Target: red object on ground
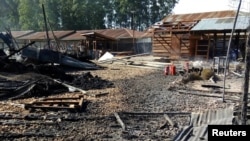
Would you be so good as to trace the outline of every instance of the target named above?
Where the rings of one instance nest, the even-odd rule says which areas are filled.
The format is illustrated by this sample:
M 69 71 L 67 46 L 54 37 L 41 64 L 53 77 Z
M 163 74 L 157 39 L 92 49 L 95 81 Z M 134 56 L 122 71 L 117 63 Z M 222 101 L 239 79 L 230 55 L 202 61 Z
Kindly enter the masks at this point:
M 167 75 L 169 74 L 169 66 L 167 65 L 164 70 L 164 74 Z
M 172 75 L 176 75 L 176 68 L 174 64 L 173 63 L 170 67 L 170 74 Z

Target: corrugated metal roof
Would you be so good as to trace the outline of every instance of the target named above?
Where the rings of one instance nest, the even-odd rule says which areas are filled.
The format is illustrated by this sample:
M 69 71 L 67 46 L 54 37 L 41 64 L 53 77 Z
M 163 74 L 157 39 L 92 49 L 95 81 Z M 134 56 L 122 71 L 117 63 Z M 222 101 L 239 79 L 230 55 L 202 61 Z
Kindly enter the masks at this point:
M 234 17 L 236 15 L 236 11 L 232 10 L 227 10 L 225 11 L 219 11 L 207 12 L 199 13 L 183 14 L 175 14 L 166 16 L 162 21 L 165 22 L 172 22 L 189 21 L 197 21 L 202 19 L 213 18 L 231 17 Z M 240 13 L 240 15 L 246 15 L 246 13 L 242 13 L 244 12 Z
M 103 40 L 108 40 L 106 39 L 111 40 L 115 40 L 117 39 L 109 36 L 106 36 L 106 35 L 96 32 L 87 32 L 83 33 L 80 35 L 92 38 L 96 38 L 97 40 L 97 38 Z
M 111 29 L 93 30 L 87 30 L 69 31 L 54 31 L 55 36 L 59 39 L 61 40 L 68 41 L 73 41 L 85 39 L 85 37 L 81 35 L 85 33 L 93 32 L 97 33 L 99 35 L 103 35 L 101 36 L 106 37 L 112 39 L 120 39 L 133 38 L 133 34 L 135 38 L 141 38 L 146 36 L 150 36 L 148 34 L 144 32 L 134 31 L 132 30 L 124 28 L 125 29 Z M 32 40 L 45 40 L 47 39 L 46 34 L 46 32 L 36 32 L 19 38 L 17 39 Z M 49 35 L 50 39 L 54 39 L 51 31 L 49 31 Z
M 127 29 L 128 28 L 125 28 L 121 29 L 108 29 L 95 31 L 97 32 L 106 36 L 107 36 L 118 39 L 127 38 L 133 38 L 133 30 Z M 142 37 L 140 36 L 144 35 L 144 32 L 140 32 L 135 30 L 134 33 L 134 37 L 137 38 Z
M 191 121 L 190 126 L 185 127 L 185 128 L 181 133 L 177 135 L 175 140 L 182 141 L 197 141 L 202 140 L 207 141 L 208 133 L 208 129 L 207 131 L 208 125 L 232 125 L 233 118 L 233 114 L 234 110 L 233 106 L 231 106 L 225 109 L 211 110 L 210 110 L 200 113 L 192 113 L 191 117 Z
M 34 32 L 36 33 L 29 34 L 29 35 L 18 38 L 19 39 L 34 40 L 45 40 L 47 39 L 46 34 L 46 32 Z M 56 37 L 56 38 L 60 39 L 67 36 L 72 34 L 76 32 L 74 31 L 53 31 L 53 32 Z M 52 31 L 47 32 L 49 33 L 49 37 L 52 41 L 54 38 L 52 32 Z
M 11 31 L 11 33 L 14 38 L 17 38 L 30 34 L 35 32 L 32 30 L 28 30 L 26 31 Z
M 83 34 L 85 33 L 92 32 L 94 32 L 99 34 L 103 34 L 102 35 L 110 38 L 119 39 L 124 39 L 128 38 L 129 39 L 133 38 L 133 30 L 131 30 L 126 28 L 122 28 L 120 29 L 110 29 L 94 30 L 86 30 L 78 31 Z M 140 38 L 146 36 L 145 33 L 146 32 L 141 32 L 134 30 L 134 37 L 136 38 Z
M 196 24 L 191 30 L 192 31 L 210 30 L 229 30 L 233 28 L 233 26 L 235 18 L 233 17 L 230 17 L 226 18 L 219 18 L 203 19 Z M 236 23 L 235 29 L 242 30 L 246 30 L 249 25 L 250 16 L 239 16 L 237 20 L 237 25 Z
M 80 34 L 84 32 L 81 30 L 82 31 L 77 31 L 74 33 L 63 38 L 61 38 L 61 40 L 68 41 L 77 41 L 82 40 L 87 38 L 85 37 Z

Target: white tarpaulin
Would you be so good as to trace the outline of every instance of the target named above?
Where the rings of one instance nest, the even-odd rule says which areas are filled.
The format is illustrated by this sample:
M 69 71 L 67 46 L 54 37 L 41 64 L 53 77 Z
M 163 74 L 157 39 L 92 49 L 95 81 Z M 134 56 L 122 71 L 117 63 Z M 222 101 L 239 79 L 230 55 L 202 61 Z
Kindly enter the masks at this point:
M 109 52 L 106 52 L 105 54 L 98 59 L 98 61 L 102 61 L 109 60 L 113 59 L 114 55 Z

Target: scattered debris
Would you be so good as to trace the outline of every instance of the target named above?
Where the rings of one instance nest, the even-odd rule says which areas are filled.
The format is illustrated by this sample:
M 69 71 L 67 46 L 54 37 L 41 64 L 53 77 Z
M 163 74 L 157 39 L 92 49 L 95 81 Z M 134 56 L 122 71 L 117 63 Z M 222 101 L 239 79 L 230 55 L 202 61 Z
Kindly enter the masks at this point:
M 88 92 L 86 91 L 81 89 L 70 85 L 59 81 L 54 79 L 52 80 L 55 82 L 61 84 L 64 86 L 66 86 L 69 90 L 71 92 L 79 91 L 80 92 L 83 94 L 86 94 Z
M 107 91 L 106 93 L 102 93 L 94 94 L 86 94 L 89 96 L 96 97 L 100 97 L 105 96 L 109 94 Z
M 125 126 L 124 122 L 123 122 L 118 114 L 119 113 L 114 113 L 114 115 L 116 118 L 118 122 L 121 126 L 123 130 L 126 130 L 126 126 Z
M 243 75 L 238 73 L 234 71 L 231 71 L 233 74 L 239 77 L 243 77 Z
M 203 87 L 216 89 L 220 88 L 224 88 L 221 86 L 208 84 L 202 84 L 201 86 Z
M 164 114 L 164 117 L 170 125 L 171 126 L 173 127 L 176 126 L 176 123 L 173 122 L 167 114 Z
M 63 110 L 78 111 L 82 111 L 82 109 L 84 101 L 84 97 L 82 94 L 81 96 L 75 97 L 71 97 L 53 98 L 46 98 L 39 100 L 37 100 L 31 103 L 27 104 L 25 104 L 25 109 L 34 109 L 51 110 Z
M 211 69 L 204 69 L 200 72 L 202 73 L 200 74 L 204 81 L 205 80 L 209 80 L 209 78 L 210 78 L 214 75 L 214 71 Z
M 27 58 L 30 59 L 41 62 L 42 63 L 56 63 L 58 64 L 67 66 L 82 69 L 88 69 L 95 70 L 99 68 L 98 66 L 92 63 L 83 62 L 68 56 L 62 54 L 62 53 L 47 49 L 41 49 L 29 47 L 22 50 L 22 56 Z

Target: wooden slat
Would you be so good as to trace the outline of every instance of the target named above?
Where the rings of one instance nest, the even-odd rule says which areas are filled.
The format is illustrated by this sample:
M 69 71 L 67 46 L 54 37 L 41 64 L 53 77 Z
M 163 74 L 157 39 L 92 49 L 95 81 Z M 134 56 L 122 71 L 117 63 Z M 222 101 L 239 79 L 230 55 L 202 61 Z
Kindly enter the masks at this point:
M 170 53 L 165 51 L 153 51 L 153 53 L 162 53 L 170 55 Z
M 189 50 L 181 50 L 181 54 L 185 53 L 188 54 L 190 53 Z
M 157 41 L 164 41 L 171 42 L 172 40 L 173 39 L 163 38 L 156 38 L 158 39 L 154 38 L 153 40 L 154 42 Z
M 160 44 L 156 43 L 158 44 L 154 43 L 153 46 L 170 46 L 170 44 Z
M 38 101 L 31 103 L 35 105 L 37 104 L 41 104 L 39 105 L 44 104 L 77 104 L 80 102 L 78 101 Z
M 45 98 L 40 100 L 44 100 L 42 101 L 46 100 L 60 100 L 73 99 L 78 99 L 84 96 L 80 96 L 78 97 L 60 97 L 62 98 L 58 97 L 52 98 Z
M 161 41 L 162 42 L 158 41 L 153 42 L 153 45 L 167 45 L 171 46 L 173 44 L 171 42 Z
M 31 105 L 26 105 L 26 108 L 33 108 L 46 109 L 75 109 L 79 107 L 73 106 L 45 106 Z

